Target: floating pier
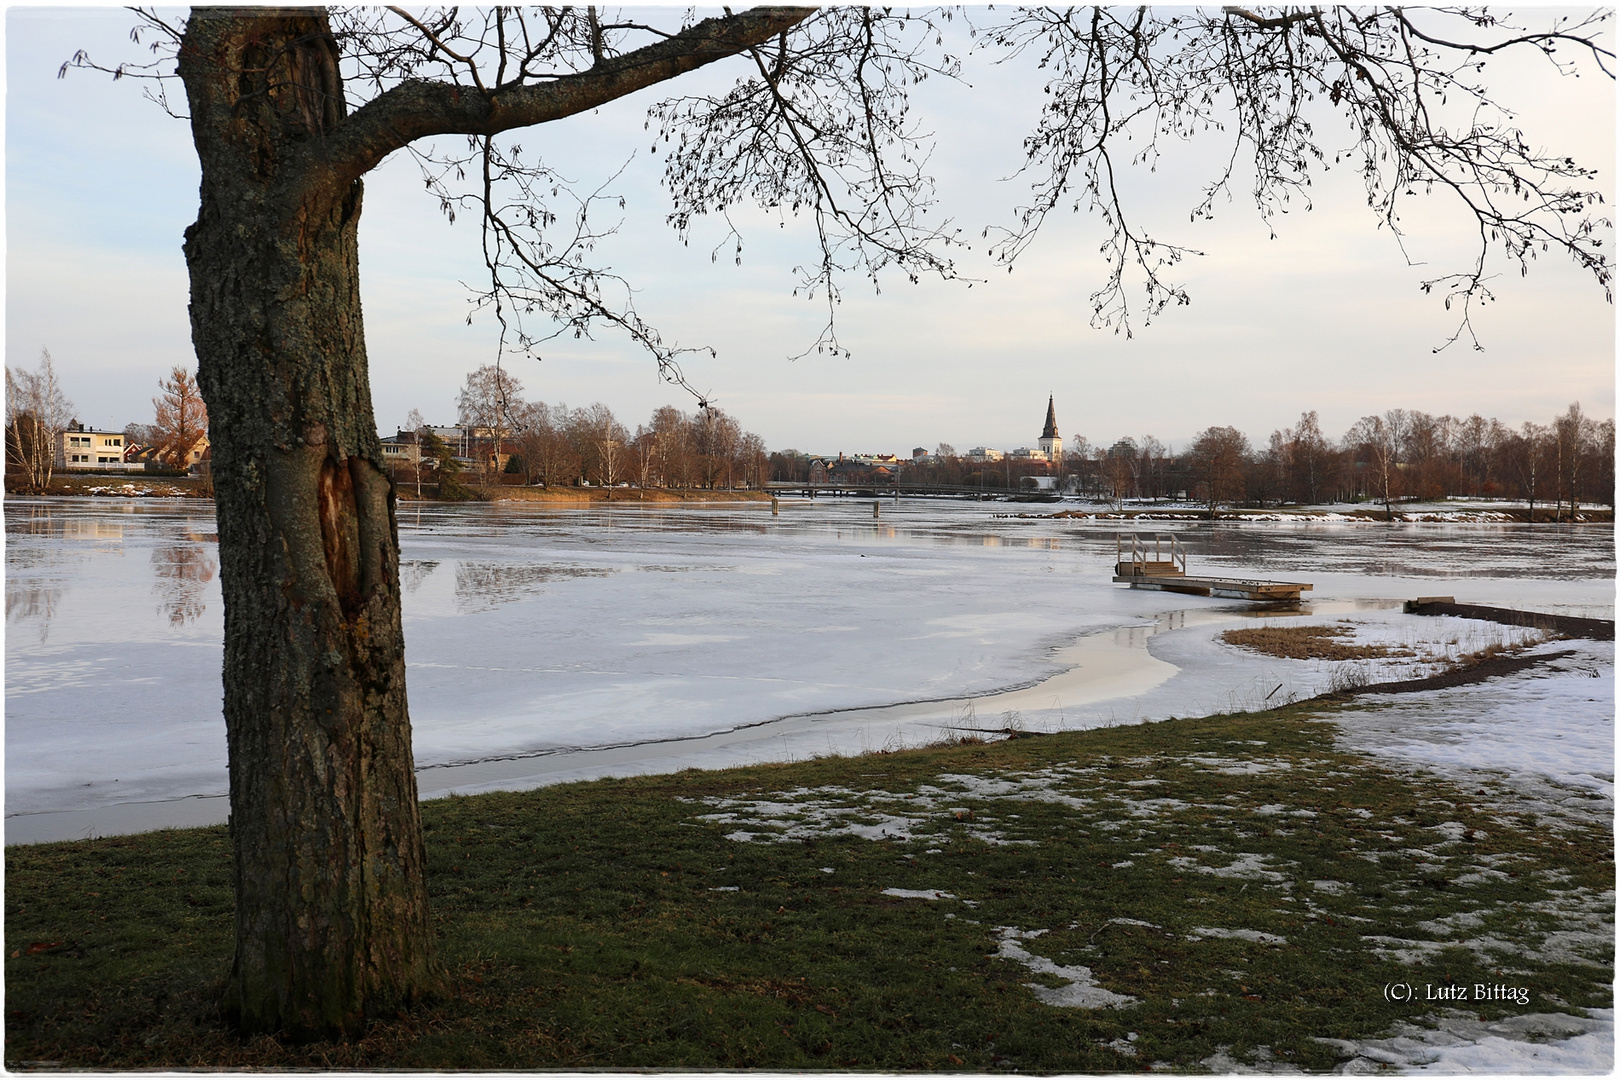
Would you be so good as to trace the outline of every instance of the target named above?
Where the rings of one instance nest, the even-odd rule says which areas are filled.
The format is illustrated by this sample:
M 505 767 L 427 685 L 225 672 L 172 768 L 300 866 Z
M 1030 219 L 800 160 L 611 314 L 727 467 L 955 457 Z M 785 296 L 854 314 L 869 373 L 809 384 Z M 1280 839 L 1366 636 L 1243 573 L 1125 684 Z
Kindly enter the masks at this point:
M 1253 579 L 1188 576 L 1186 551 L 1174 535 L 1155 535 L 1150 539 L 1132 532 L 1127 549 L 1125 537 L 1116 533 L 1116 561 L 1114 583 L 1127 583 L 1134 588 L 1273 603 L 1300 602 L 1302 592 L 1313 589 L 1311 584 Z

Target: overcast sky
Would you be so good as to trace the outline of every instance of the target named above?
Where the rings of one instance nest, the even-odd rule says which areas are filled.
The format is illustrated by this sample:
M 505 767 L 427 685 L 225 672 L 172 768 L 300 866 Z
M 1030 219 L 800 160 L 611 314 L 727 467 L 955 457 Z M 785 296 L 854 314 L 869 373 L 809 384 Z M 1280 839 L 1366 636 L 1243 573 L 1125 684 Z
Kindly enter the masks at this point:
M 1311 206 L 1281 218 L 1276 238 L 1240 198 L 1210 222 L 1187 222 L 1215 145 L 1191 147 L 1154 175 L 1133 175 L 1129 199 L 1174 239 L 1207 252 L 1183 269 L 1192 305 L 1167 311 L 1132 340 L 1090 327 L 1087 298 L 1104 276 L 1096 223 L 1067 215 L 1052 222 L 1011 275 L 982 263 L 979 245 L 960 261 L 982 284 L 887 281 L 878 297 L 863 280 L 846 281 L 838 334 L 854 357 L 787 359 L 815 340 L 824 309 L 793 296 L 793 266 L 815 256 L 804 226 L 748 217 L 742 266 L 709 255 L 722 230 L 702 224 L 686 248 L 662 222 L 668 204 L 642 123 L 654 92 L 528 134 L 525 145 L 589 188 L 630 164 L 609 189 L 628 199 L 619 233 L 601 246 L 602 258 L 637 286 L 640 312 L 674 342 L 715 347 L 719 357 L 687 362 L 688 378 L 775 449 L 908 453 L 913 446 L 1032 446 L 1053 393 L 1061 433 L 1103 443 L 1149 433 L 1179 448 L 1207 425 L 1234 425 L 1259 442 L 1313 408 L 1335 439 L 1360 416 L 1396 407 L 1544 423 L 1574 400 L 1599 419 L 1614 416 L 1614 312 L 1593 282 L 1557 256 L 1541 259 L 1526 279 L 1498 264 L 1497 301 L 1474 317 L 1483 353 L 1462 342 L 1436 354 L 1457 322 L 1418 282 L 1467 263 L 1468 223 L 1438 195 L 1410 200 L 1408 260 L 1370 212 L 1353 168 L 1318 177 Z M 7 364 L 31 366 L 47 346 L 83 422 L 109 428 L 150 421 L 157 380 L 176 364 L 192 366 L 181 233 L 196 215 L 197 169 L 187 127 L 142 99 L 140 85 L 78 70 L 59 81 L 56 69 L 80 47 L 104 63 L 136 57 L 123 9 L 11 7 L 6 17 Z M 494 359 L 495 329 L 487 318 L 466 325 L 468 289 L 480 275 L 476 223 L 447 224 L 405 160 L 391 160 L 368 179 L 360 241 L 363 290 L 377 424 L 390 433 L 414 407 L 435 423 L 453 423 L 455 394 L 469 371 Z M 1029 72 L 970 66 L 964 86 L 930 83 L 919 101 L 939 142 L 932 164 L 947 215 L 973 235 L 1002 222 L 1027 191 L 1015 177 L 1020 139 L 1036 115 L 1040 85 Z M 530 400 L 608 404 L 632 429 L 662 403 L 691 409 L 691 398 L 657 381 L 651 360 L 608 330 L 593 341 L 559 343 L 543 361 L 513 364 Z M 1492 76 L 1534 142 L 1595 165 L 1613 203 L 1614 83 L 1595 74 L 1563 80 L 1536 63 L 1499 67 Z M 720 65 L 703 77 L 724 86 L 736 73 Z

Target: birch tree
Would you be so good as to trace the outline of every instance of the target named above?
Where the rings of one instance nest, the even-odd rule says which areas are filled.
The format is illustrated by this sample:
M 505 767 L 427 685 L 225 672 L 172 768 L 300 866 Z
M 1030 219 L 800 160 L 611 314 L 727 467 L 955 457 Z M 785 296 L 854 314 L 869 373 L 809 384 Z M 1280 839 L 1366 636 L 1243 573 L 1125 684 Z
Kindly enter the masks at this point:
M 5 429 L 7 471 L 18 470 L 30 492 L 44 492 L 50 484 L 61 439 L 72 419 L 73 405 L 65 396 L 55 371 L 53 358 L 47 349 L 42 349 L 38 369 L 31 372 L 21 368 L 5 367 L 6 408 Z
M 482 456 L 481 471 L 485 483 L 491 482 L 507 437 L 515 430 L 523 408 L 522 385 L 511 373 L 496 365 L 484 365 L 469 374 L 458 396 L 458 422 L 468 429 L 469 445 L 480 445 L 486 438 L 491 448 Z

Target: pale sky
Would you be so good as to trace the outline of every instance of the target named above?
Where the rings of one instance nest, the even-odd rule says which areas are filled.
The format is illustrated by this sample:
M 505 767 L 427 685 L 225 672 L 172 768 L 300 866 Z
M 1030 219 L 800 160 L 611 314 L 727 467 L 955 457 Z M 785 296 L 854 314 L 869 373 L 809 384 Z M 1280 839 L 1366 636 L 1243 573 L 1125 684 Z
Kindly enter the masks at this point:
M 1495 303 L 1474 315 L 1483 353 L 1462 342 L 1435 354 L 1457 322 L 1418 282 L 1467 263 L 1468 225 L 1441 196 L 1412 198 L 1407 259 L 1371 213 L 1352 167 L 1317 176 L 1312 208 L 1281 217 L 1276 240 L 1240 196 L 1211 223 L 1187 219 L 1216 145 L 1177 153 L 1157 174 L 1132 174 L 1129 200 L 1169 238 L 1209 253 L 1181 268 L 1193 303 L 1167 312 L 1131 340 L 1089 326 L 1088 296 L 1104 278 L 1096 223 L 1061 214 L 1009 275 L 982 260 L 982 243 L 958 261 L 978 284 L 890 279 L 878 297 L 863 279 L 846 281 L 838 335 L 855 356 L 788 359 L 814 341 L 824 308 L 793 297 L 793 266 L 816 255 L 805 227 L 746 214 L 744 262 L 709 257 L 723 230 L 700 224 L 689 249 L 662 223 L 668 204 L 642 123 L 655 91 L 523 136 L 522 142 L 585 187 L 595 187 L 630 161 L 611 189 L 629 200 L 619 233 L 600 248 L 605 260 L 637 286 L 640 312 L 672 341 L 717 348 L 718 358 L 687 361 L 688 378 L 777 450 L 908 453 L 913 446 L 1033 446 L 1053 393 L 1061 434 L 1102 443 L 1150 434 L 1179 448 L 1207 425 L 1234 425 L 1258 442 L 1313 408 L 1332 439 L 1363 415 L 1396 407 L 1544 423 L 1576 400 L 1596 419 L 1615 415 L 1615 315 L 1594 283 L 1557 255 L 1542 258 L 1527 278 L 1499 263 Z M 31 367 L 47 346 L 82 421 L 105 428 L 150 421 L 158 379 L 191 356 L 181 235 L 196 213 L 197 168 L 187 126 L 141 98 L 141 85 L 79 70 L 58 81 L 56 69 L 80 47 L 105 64 L 137 57 L 122 8 L 8 8 L 6 26 L 6 363 Z M 469 371 L 494 359 L 495 328 L 487 317 L 466 325 L 467 289 L 482 274 L 475 221 L 446 224 L 408 161 L 391 160 L 369 178 L 361 229 L 362 285 L 377 423 L 387 434 L 415 407 L 434 423 L 453 423 L 455 394 Z M 1020 141 L 1039 108 L 1039 83 L 1028 72 L 993 69 L 970 63 L 964 87 L 931 82 L 917 100 L 939 145 L 931 162 L 943 196 L 939 211 L 975 238 L 1027 195 L 1016 176 Z M 594 341 L 558 343 L 543 362 L 511 361 L 531 401 L 607 404 L 633 429 L 663 403 L 693 408 L 685 393 L 656 381 L 652 360 L 607 329 Z M 1614 84 L 1594 71 L 1561 80 L 1533 62 L 1492 76 L 1534 142 L 1594 165 L 1613 204 Z M 723 87 L 741 69 L 721 63 L 702 76 Z

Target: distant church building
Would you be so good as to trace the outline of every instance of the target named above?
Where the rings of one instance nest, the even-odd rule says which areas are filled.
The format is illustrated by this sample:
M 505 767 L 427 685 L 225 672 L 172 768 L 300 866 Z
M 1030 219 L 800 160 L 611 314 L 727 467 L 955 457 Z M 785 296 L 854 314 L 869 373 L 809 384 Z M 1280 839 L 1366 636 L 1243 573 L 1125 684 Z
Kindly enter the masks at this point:
M 1053 399 L 1049 394 L 1049 400 L 1045 423 L 1038 445 L 1041 452 L 1049 461 L 1055 462 L 1060 460 L 1062 455 L 1062 441 L 1056 426 Z

